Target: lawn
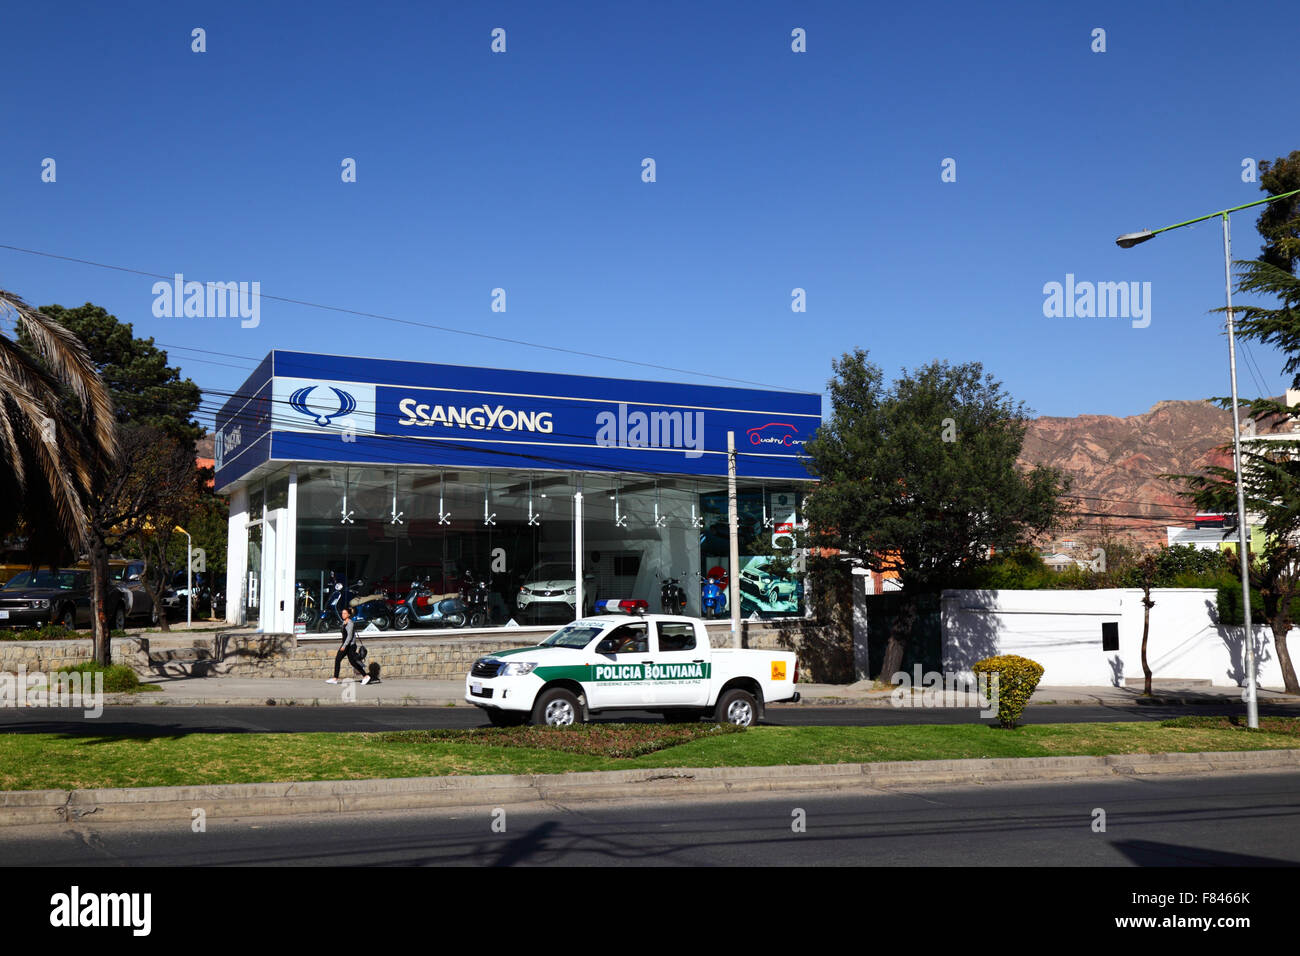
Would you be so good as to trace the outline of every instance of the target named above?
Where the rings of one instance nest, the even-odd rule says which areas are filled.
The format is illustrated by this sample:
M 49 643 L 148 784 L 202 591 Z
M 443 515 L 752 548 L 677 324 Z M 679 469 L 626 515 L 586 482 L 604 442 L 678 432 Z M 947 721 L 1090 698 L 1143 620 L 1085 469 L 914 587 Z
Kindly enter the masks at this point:
M 190 733 L 123 736 L 8 734 L 0 736 L 0 790 L 61 789 L 378 778 L 446 775 L 544 773 L 666 767 L 720 767 L 855 763 L 882 761 L 1300 748 L 1300 718 L 1268 719 L 1259 731 L 1250 731 L 1221 718 L 1192 718 L 1162 722 L 1031 725 L 1008 731 L 982 725 L 875 727 L 761 727 L 741 732 L 707 725 L 603 724 L 554 729 L 543 728 L 287 734 Z

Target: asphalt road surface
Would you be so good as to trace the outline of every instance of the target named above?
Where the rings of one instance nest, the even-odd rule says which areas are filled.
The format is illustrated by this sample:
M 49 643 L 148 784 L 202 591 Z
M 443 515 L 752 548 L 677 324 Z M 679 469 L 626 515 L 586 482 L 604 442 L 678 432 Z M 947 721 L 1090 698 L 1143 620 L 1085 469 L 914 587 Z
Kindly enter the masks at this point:
M 0 857 L 10 866 L 414 865 L 519 866 L 549 865 L 826 866 L 1294 866 L 1300 863 L 1300 772 L 1135 778 L 950 788 L 771 795 L 633 803 L 608 801 L 565 805 L 546 804 L 276 818 L 208 819 L 205 832 L 194 833 L 189 824 L 93 824 L 0 829 Z M 1105 810 L 1105 832 L 1094 830 L 1098 810 Z
M 0 708 L 0 732 L 57 733 L 80 735 L 142 735 L 211 732 L 332 732 L 443 728 L 489 727 L 488 719 L 476 708 L 465 706 L 448 707 L 304 706 L 141 706 L 107 707 L 99 718 L 87 718 L 81 710 L 65 708 Z M 768 709 L 765 724 L 775 726 L 884 726 L 910 724 L 961 724 L 979 720 L 976 710 L 837 706 L 775 706 Z M 1239 705 L 1139 706 L 1032 705 L 1026 710 L 1023 723 L 1032 724 L 1162 720 L 1179 715 L 1243 714 L 1243 708 Z M 663 718 L 646 713 L 631 712 L 597 719 L 606 722 L 659 721 Z M 1261 705 L 1260 714 L 1300 716 L 1300 706 Z

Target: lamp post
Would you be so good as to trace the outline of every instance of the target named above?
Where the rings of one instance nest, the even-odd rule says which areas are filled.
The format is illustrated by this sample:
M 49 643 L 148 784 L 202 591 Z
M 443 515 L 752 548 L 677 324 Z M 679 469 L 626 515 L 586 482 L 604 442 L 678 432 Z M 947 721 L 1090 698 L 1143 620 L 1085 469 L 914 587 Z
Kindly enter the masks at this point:
M 1230 231 L 1230 213 L 1298 195 L 1300 190 L 1293 191 L 1222 210 L 1190 220 L 1153 230 L 1144 230 L 1119 236 L 1115 241 L 1122 248 L 1130 248 L 1153 238 L 1160 233 L 1218 217 L 1222 220 L 1225 270 L 1225 283 L 1230 370 L 1234 451 L 1234 473 L 1236 485 L 1239 559 L 1243 598 L 1243 609 L 1245 630 L 1244 653 L 1246 668 L 1246 696 L 1248 727 L 1258 728 L 1256 667 L 1251 617 L 1248 569 L 1249 547 L 1244 497 L 1235 348 L 1234 313 L 1232 307 Z
M 193 565 L 192 552 L 192 539 L 189 532 L 177 524 L 175 530 L 185 534 L 187 538 L 187 594 L 186 598 L 187 606 L 187 629 L 192 628 L 193 589 L 192 584 L 192 569 Z

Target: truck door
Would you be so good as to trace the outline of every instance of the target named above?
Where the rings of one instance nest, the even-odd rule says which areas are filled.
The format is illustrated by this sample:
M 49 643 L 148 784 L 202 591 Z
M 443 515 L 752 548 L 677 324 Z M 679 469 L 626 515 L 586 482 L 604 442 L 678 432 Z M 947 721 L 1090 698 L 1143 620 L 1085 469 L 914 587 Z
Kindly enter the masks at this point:
M 644 620 L 621 625 L 610 632 L 597 643 L 591 665 L 591 677 L 585 684 L 589 708 L 595 710 L 611 707 L 633 707 L 655 703 L 653 684 L 646 673 L 652 661 L 650 652 L 648 627 Z
M 656 703 L 660 705 L 689 705 L 702 706 L 707 703 L 711 665 L 708 649 L 699 646 L 695 626 L 689 622 L 656 621 L 656 645 L 650 675 L 653 682 Z

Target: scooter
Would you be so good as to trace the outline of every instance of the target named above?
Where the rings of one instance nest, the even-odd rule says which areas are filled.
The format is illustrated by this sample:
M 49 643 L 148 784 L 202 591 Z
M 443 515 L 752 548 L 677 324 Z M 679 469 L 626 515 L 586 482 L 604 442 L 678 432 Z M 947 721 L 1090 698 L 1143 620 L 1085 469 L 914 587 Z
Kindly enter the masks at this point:
M 322 632 L 342 627 L 340 609 L 348 606 L 358 630 L 371 623 L 381 630 L 386 630 L 393 622 L 392 612 L 384 595 L 379 593 L 370 594 L 357 582 L 358 595 L 354 597 L 350 588 L 345 588 L 341 581 L 335 581 L 316 622 L 315 631 Z
M 464 628 L 469 624 L 470 616 L 465 605 L 457 595 L 434 595 L 426 582 L 413 585 L 405 598 L 398 599 L 394 611 L 394 628 L 404 630 L 411 626 Z
M 701 602 L 703 617 L 707 619 L 721 617 L 727 613 L 727 585 L 728 581 L 726 572 L 716 566 L 710 570 L 707 576 L 701 574 L 702 586 Z
M 674 578 L 665 578 L 661 588 L 661 607 L 663 614 L 680 615 L 685 613 L 686 601 L 686 595 L 678 580 Z

